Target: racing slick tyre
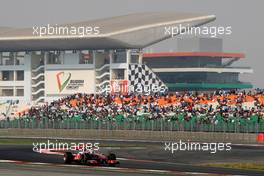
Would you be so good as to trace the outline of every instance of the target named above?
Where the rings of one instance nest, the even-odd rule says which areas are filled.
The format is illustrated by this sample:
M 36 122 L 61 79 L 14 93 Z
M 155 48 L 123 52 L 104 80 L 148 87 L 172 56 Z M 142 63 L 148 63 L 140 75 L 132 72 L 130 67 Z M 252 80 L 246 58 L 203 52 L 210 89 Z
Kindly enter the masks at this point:
M 64 163 L 67 164 L 71 164 L 71 163 L 73 160 L 73 156 L 71 152 L 67 152 L 64 154 L 64 158 L 62 159 L 64 159 Z
M 111 160 L 111 161 L 116 160 L 116 155 L 112 153 L 110 153 L 107 157 L 108 161 Z M 114 166 L 119 165 L 119 162 L 115 163 L 117 162 L 111 163 L 112 162 L 108 163 L 108 166 L 112 167 L 116 167 Z
M 108 156 L 108 160 L 116 160 L 116 155 L 112 153 L 111 152 Z

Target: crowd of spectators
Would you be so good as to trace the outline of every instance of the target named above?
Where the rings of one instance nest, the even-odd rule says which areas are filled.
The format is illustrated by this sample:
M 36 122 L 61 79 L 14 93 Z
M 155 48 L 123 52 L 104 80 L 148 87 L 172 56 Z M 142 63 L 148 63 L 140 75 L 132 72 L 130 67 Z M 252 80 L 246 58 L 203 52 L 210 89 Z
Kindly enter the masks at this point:
M 82 120 L 95 119 L 114 118 L 121 115 L 125 118 L 131 117 L 142 116 L 146 119 L 150 120 L 160 118 L 175 120 L 179 120 L 179 116 L 183 117 L 183 120 L 189 121 L 194 117 L 208 123 L 215 122 L 217 116 L 219 116 L 226 121 L 237 118 L 242 118 L 247 119 L 253 117 L 251 116 L 257 117 L 257 120 L 264 120 L 264 94 L 263 90 L 252 90 L 250 91 L 217 91 L 209 93 L 187 92 L 178 92 L 162 94 L 144 95 L 111 95 L 89 94 L 83 94 L 79 93 L 63 98 L 57 100 L 39 107 L 32 107 L 28 110 L 19 114 L 20 118 L 27 117 L 38 119 L 45 117 L 52 120 L 61 120 L 73 118 L 77 116 Z

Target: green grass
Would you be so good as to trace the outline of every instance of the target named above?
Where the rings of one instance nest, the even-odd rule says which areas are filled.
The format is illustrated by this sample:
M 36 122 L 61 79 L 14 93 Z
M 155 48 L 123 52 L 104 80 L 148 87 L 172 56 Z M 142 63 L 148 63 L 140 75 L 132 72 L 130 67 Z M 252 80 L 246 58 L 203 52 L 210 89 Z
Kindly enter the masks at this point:
M 264 170 L 264 163 L 253 163 L 255 162 L 250 163 L 246 162 L 248 163 L 224 163 L 218 164 L 220 163 L 214 164 L 209 164 L 206 166 L 219 167 L 227 168 L 242 169 L 247 169 L 260 170 Z

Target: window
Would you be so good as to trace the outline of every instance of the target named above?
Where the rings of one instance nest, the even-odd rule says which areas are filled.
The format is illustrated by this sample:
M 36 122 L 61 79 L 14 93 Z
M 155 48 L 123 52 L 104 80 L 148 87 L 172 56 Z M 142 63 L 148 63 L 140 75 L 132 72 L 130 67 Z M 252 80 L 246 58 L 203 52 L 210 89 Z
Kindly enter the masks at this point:
M 16 71 L 16 80 L 19 81 L 24 81 L 24 71 Z
M 139 56 L 137 55 L 132 55 L 131 58 L 131 63 L 139 63 Z
M 24 96 L 24 89 L 22 88 L 16 88 L 16 96 Z
M 12 88 L 3 88 L 1 89 L 0 87 L 0 96 L 5 96 L 3 97 L 9 96 L 13 96 L 14 94 L 14 89 Z
M 121 80 L 125 79 L 125 70 L 123 69 L 114 69 L 116 70 L 112 70 L 112 79 L 117 79 Z
M 0 58 L 1 59 L 0 62 L 1 65 L 14 65 L 14 57 L 12 56 L 3 56 L 3 54 Z
M 86 51 L 82 51 L 80 55 L 79 65 L 80 64 L 93 64 L 93 56 L 92 52 L 88 51 L 84 52 Z
M 59 56 L 61 56 L 60 53 L 61 52 L 56 52 L 58 53 L 49 53 L 48 56 L 48 62 L 47 60 L 48 63 L 46 64 L 62 64 L 62 57 Z
M 127 61 L 126 55 L 126 51 L 118 51 L 114 53 L 113 58 L 113 63 L 126 63 Z
M 16 65 L 24 65 L 24 56 L 17 56 L 15 62 Z
M 2 71 L 0 74 L 1 77 L 0 78 L 1 81 L 13 81 L 14 79 L 14 71 Z

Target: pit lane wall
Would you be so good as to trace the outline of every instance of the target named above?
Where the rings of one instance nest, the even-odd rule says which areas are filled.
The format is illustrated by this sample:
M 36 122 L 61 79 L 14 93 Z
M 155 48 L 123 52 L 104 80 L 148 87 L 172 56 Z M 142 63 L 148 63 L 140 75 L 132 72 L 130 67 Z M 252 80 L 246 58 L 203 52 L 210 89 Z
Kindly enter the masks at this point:
M 160 142 L 169 141 L 177 142 L 181 140 L 183 141 L 204 142 L 229 142 L 233 144 L 264 144 L 264 141 L 259 142 L 257 139 L 259 134 L 251 133 L 233 133 L 199 132 L 193 132 L 171 131 L 146 131 L 124 130 L 98 130 L 76 129 L 28 129 L 10 128 L 8 129 L 0 129 L 0 138 L 36 138 L 59 139 L 63 138 L 68 139 L 78 139 L 89 140 L 93 139 L 98 140 L 98 139 L 119 140 L 131 140 L 154 141 L 162 141 Z

